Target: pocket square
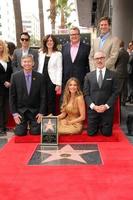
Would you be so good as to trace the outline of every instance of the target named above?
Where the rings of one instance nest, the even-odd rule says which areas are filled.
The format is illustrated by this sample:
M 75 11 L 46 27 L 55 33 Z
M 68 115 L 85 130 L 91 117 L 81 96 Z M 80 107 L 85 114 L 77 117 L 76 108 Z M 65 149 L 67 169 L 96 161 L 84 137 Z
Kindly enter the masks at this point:
M 108 78 L 105 80 L 112 80 L 112 78 Z

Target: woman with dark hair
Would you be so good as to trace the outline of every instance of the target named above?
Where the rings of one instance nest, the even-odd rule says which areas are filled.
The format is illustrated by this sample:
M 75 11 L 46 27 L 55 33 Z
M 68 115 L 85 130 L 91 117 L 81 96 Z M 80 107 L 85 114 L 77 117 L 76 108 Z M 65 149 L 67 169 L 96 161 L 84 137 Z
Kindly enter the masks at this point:
M 57 116 L 58 118 L 58 133 L 61 134 L 74 134 L 81 133 L 81 132 L 83 128 L 83 122 L 85 119 L 85 103 L 82 92 L 80 88 L 79 81 L 75 78 L 73 77 L 69 79 L 66 84 L 63 97 L 63 102 L 61 108 L 61 114 Z
M 15 44 L 12 42 L 7 42 L 7 45 L 9 54 L 11 61 L 13 58 L 13 53 L 16 48 Z
M 46 92 L 46 100 L 47 104 L 46 106 L 45 115 L 53 114 L 54 116 L 56 113 L 56 93 L 60 94 L 61 92 L 62 74 L 62 54 L 57 49 L 57 42 L 55 36 L 51 35 L 47 35 L 43 40 L 43 44 L 42 48 L 39 53 L 39 61 L 38 72 L 42 73 L 44 77 L 44 81 L 45 83 L 44 87 Z

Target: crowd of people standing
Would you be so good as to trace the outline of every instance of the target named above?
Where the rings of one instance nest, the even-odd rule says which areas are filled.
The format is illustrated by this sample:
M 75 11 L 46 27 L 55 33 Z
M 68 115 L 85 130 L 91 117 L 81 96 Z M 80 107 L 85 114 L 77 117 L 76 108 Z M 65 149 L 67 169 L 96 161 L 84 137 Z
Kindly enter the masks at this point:
M 99 21 L 99 36 L 93 40 L 91 46 L 88 45 L 82 42 L 80 36 L 80 31 L 78 27 L 72 27 L 70 30 L 70 41 L 63 45 L 61 51 L 59 51 L 57 41 L 55 36 L 51 34 L 45 36 L 42 41 L 42 46 L 38 51 L 30 47 L 30 35 L 26 32 L 21 33 L 20 38 L 21 48 L 16 48 L 9 54 L 10 47 L 4 41 L 0 40 L 0 135 L 6 134 L 6 128 L 8 113 L 9 115 L 8 105 L 10 105 L 10 110 L 16 123 L 15 134 L 20 136 L 27 135 L 27 128 L 30 128 L 30 134 L 40 134 L 40 124 L 43 116 L 53 115 L 58 117 L 58 130 L 59 134 L 76 134 L 82 132 L 85 115 L 88 119 L 88 135 L 92 136 L 99 133 L 105 136 L 111 136 L 112 134 L 114 108 L 115 102 L 120 93 L 120 99 L 122 104 L 125 105 L 126 101 L 133 101 L 133 86 L 132 79 L 133 70 L 129 69 L 133 64 L 133 43 L 131 42 L 127 52 L 124 48 L 124 42 L 118 38 L 111 35 L 111 23 L 109 17 L 102 17 Z M 61 95 L 60 105 L 60 114 L 56 112 L 56 96 Z M 127 85 L 127 80 L 129 80 L 129 84 Z M 127 93 L 127 86 L 129 88 Z M 88 114 L 86 116 L 86 109 Z

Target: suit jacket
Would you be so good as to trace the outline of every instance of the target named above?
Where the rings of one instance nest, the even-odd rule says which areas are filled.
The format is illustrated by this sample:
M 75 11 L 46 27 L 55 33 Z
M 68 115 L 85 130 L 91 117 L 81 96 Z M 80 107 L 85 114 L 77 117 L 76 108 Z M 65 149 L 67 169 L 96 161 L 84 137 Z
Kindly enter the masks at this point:
M 86 74 L 86 73 L 90 71 L 89 68 L 88 55 L 89 57 L 90 48 L 87 44 L 80 42 L 80 43 L 76 58 L 75 59 L 73 63 L 72 61 L 70 51 L 70 43 L 65 44 L 62 49 L 63 61 L 63 85 L 65 85 L 68 79 L 72 77 L 76 77 L 79 81 L 81 85 L 81 87 L 83 86 L 84 78 Z
M 131 52 L 129 56 L 128 68 L 127 66 L 128 70 L 129 78 L 131 78 L 132 81 L 133 73 L 133 52 Z
M 110 33 L 106 40 L 102 48 L 99 47 L 100 43 L 100 37 L 96 38 L 92 43 L 91 49 L 89 57 L 90 71 L 96 70 L 95 69 L 95 65 L 94 67 L 93 59 L 95 54 L 98 50 L 102 50 L 104 51 L 106 55 L 106 59 L 105 66 L 110 69 L 113 70 L 114 70 L 116 61 L 118 57 L 120 42 L 120 40 L 116 37 L 112 37 Z
M 43 76 L 39 73 L 35 71 L 32 71 L 32 77 L 30 93 L 28 96 L 28 94 L 24 72 L 23 70 L 20 71 L 12 74 L 11 80 L 11 84 L 9 96 L 10 108 L 12 113 L 23 113 L 27 110 L 29 110 L 33 113 L 39 113 L 43 114 L 44 113 L 45 99 L 45 86 L 43 83 Z
M 48 63 L 48 73 L 51 80 L 53 84 L 61 86 L 62 82 L 62 56 L 61 52 L 57 51 L 52 53 Z M 39 54 L 39 62 L 38 69 L 37 71 L 41 73 L 43 73 L 43 69 L 45 60 L 46 53 L 43 53 L 42 50 Z
M 127 51 L 123 48 L 120 48 L 118 58 L 116 62 L 115 67 L 118 77 L 119 78 L 127 78 L 128 77 L 127 66 L 129 59 L 129 55 Z
M 16 72 L 21 70 L 22 69 L 21 64 L 22 52 L 22 48 L 17 48 L 19 49 L 15 49 L 13 55 L 12 66 L 13 72 Z M 33 50 L 30 46 L 28 53 L 28 54 L 32 54 L 34 59 L 35 65 L 34 63 L 34 68 L 33 69 L 37 70 L 38 66 L 38 51 L 34 49 Z
M 8 96 L 8 93 L 9 89 L 4 86 L 4 82 L 6 81 L 10 82 L 10 80 L 12 72 L 11 60 L 10 59 L 7 63 L 7 68 L 6 72 L 2 64 L 0 62 L 0 95 L 7 94 Z
M 114 105 L 115 100 L 118 95 L 118 85 L 116 73 L 108 69 L 106 69 L 104 79 L 102 85 L 102 86 L 100 89 L 98 83 L 97 84 L 96 70 L 91 72 L 86 75 L 84 85 L 84 92 L 85 98 L 88 108 L 90 107 L 91 103 L 93 103 L 97 105 L 107 104 L 110 108 L 111 107 Z

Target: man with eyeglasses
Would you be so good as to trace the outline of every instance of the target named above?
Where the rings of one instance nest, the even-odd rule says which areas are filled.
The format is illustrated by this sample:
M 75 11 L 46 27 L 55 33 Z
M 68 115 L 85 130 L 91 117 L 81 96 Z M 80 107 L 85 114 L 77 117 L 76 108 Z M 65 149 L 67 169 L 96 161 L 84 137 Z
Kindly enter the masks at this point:
M 81 90 L 83 87 L 84 78 L 86 74 L 86 73 L 90 71 L 89 69 L 89 65 L 88 58 L 90 49 L 89 45 L 86 44 L 80 41 L 80 32 L 79 28 L 75 27 L 72 27 L 70 31 L 70 42 L 66 43 L 62 48 L 63 64 L 63 82 L 62 84 L 64 89 L 66 83 L 68 79 L 72 77 L 76 77 L 79 81 L 80 82 Z
M 22 56 L 30 54 L 34 55 L 33 56 L 34 61 L 35 65 L 34 63 L 34 68 L 32 69 L 37 70 L 38 66 L 38 51 L 30 47 L 30 34 L 29 36 L 28 32 L 23 32 L 20 34 L 20 38 L 21 48 L 18 48 L 14 50 L 12 64 L 13 72 L 16 72 L 21 70 L 22 69 L 21 64 L 21 60 Z
M 94 62 L 96 70 L 93 71 L 87 74 L 85 78 L 84 87 L 84 94 L 87 106 L 88 112 L 88 135 L 92 136 L 100 132 L 102 135 L 107 136 L 111 136 L 112 134 L 113 121 L 114 111 L 114 104 L 116 99 L 118 95 L 118 85 L 117 76 L 116 72 L 110 70 L 105 67 L 105 61 L 106 55 L 102 50 L 97 52 L 96 52 L 94 56 Z
M 32 68 L 34 65 L 33 55 L 32 54 L 28 54 L 21 57 L 21 63 L 23 70 L 20 71 L 16 73 L 13 73 L 11 79 L 11 84 L 9 96 L 10 104 L 10 109 L 14 119 L 15 123 L 16 123 L 15 134 L 19 136 L 23 136 L 28 134 L 27 125 L 29 125 L 30 131 L 28 132 L 32 135 L 36 135 L 40 134 L 41 128 L 41 120 L 43 116 L 45 108 L 45 91 L 44 87 L 45 87 L 42 74 L 39 73 L 33 70 Z
M 91 71 L 95 70 L 95 66 L 93 61 L 94 55 L 98 50 L 103 50 L 105 52 L 106 56 L 105 66 L 110 69 L 113 70 L 115 69 L 115 64 L 117 60 L 119 52 L 119 49 L 120 41 L 117 37 L 113 37 L 111 34 L 111 22 L 110 18 L 105 16 L 106 17 L 102 17 L 99 21 L 98 26 L 100 34 L 99 37 L 98 37 L 92 41 L 91 49 L 89 57 L 90 71 Z

